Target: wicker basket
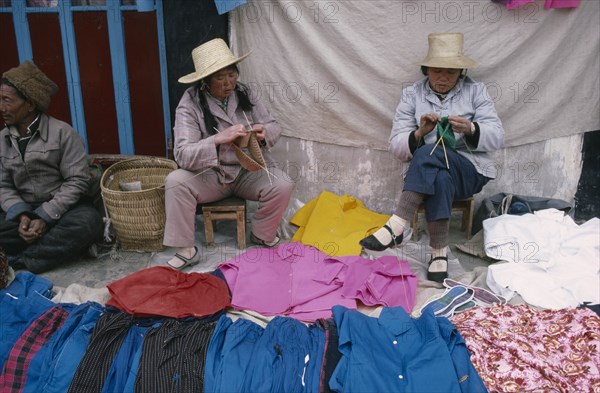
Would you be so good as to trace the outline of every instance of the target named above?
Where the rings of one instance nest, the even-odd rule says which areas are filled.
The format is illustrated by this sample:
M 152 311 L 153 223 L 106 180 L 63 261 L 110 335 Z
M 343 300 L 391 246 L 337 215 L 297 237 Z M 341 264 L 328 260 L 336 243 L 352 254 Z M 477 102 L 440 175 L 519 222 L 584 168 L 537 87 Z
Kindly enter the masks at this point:
M 103 174 L 101 180 L 101 191 L 105 206 L 122 249 L 152 252 L 163 250 L 163 237 L 166 217 L 164 201 L 164 184 L 166 176 L 177 168 L 177 164 L 171 160 L 155 157 L 143 157 L 125 160 L 110 166 Z M 142 191 L 121 191 L 119 183 L 140 181 Z

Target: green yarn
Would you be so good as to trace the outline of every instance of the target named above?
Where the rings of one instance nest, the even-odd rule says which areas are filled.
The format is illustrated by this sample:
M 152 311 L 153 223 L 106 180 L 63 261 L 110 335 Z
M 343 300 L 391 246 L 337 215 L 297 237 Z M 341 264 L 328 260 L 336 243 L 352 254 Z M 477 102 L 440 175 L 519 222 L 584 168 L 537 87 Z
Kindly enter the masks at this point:
M 437 124 L 437 138 L 443 138 L 443 140 L 445 147 L 456 151 L 456 140 L 452 129 L 447 117 L 442 117 Z

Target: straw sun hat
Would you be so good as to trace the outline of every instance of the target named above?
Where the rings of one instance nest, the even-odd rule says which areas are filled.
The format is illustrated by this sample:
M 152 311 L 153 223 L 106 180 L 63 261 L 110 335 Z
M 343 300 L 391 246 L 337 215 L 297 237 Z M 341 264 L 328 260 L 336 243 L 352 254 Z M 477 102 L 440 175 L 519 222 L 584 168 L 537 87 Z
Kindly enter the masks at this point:
M 423 66 L 441 68 L 473 68 L 478 66 L 477 62 L 465 56 L 463 51 L 464 43 L 464 37 L 462 33 L 432 33 L 428 35 L 428 41 L 429 47 L 427 56 L 419 65 Z
M 178 79 L 179 82 L 187 84 L 196 82 L 222 69 L 239 62 L 246 58 L 250 53 L 237 57 L 233 54 L 227 45 L 224 40 L 218 38 L 209 41 L 197 47 L 192 51 L 192 55 L 195 71 Z

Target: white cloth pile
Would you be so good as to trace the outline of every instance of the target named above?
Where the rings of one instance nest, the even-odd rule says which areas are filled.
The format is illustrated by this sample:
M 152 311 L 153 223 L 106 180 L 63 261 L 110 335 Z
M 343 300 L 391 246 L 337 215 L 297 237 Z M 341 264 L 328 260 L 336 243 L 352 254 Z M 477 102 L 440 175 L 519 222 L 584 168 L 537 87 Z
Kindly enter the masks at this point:
M 505 214 L 484 221 L 484 250 L 489 257 L 507 262 L 491 265 L 488 270 L 487 285 L 496 293 L 510 300 L 517 291 L 528 304 L 545 308 L 554 309 L 577 306 L 585 302 L 600 304 L 600 220 L 596 217 L 580 225 L 576 224 L 571 217 L 556 209 L 545 209 L 521 216 Z

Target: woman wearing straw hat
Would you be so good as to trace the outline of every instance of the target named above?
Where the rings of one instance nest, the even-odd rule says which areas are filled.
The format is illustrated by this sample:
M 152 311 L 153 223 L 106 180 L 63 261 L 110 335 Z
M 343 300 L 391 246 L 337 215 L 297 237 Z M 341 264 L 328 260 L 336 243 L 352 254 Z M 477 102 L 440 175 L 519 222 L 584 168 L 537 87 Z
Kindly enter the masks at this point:
M 85 197 L 89 186 L 89 170 L 83 141 L 71 126 L 46 114 L 45 112 L 58 88 L 33 62 L 25 61 L 20 65 L 5 72 L 0 83 L 0 114 L 6 126 L 0 132 L 0 207 L 5 213 L 5 218 L 0 217 L 0 247 L 4 248 L 9 257 L 9 261 L 14 268 L 24 267 L 36 274 L 49 270 L 77 257 L 102 236 L 102 219 L 99 213 Z
M 214 39 L 199 46 L 191 52 L 196 71 L 180 78 L 179 83 L 193 84 L 184 93 L 176 110 L 174 133 L 174 157 L 181 168 L 169 174 L 165 185 L 166 213 L 167 217 L 163 244 L 178 248 L 177 254 L 168 263 L 172 268 L 181 269 L 200 262 L 200 254 L 194 243 L 194 231 L 196 204 L 216 201 L 232 195 L 259 202 L 257 211 L 252 220 L 251 240 L 257 244 L 268 247 L 276 246 L 279 241 L 276 230 L 287 207 L 294 186 L 282 171 L 268 164 L 273 162 L 268 150 L 275 145 L 281 134 L 281 128 L 261 102 L 253 97 L 251 90 L 237 81 L 239 72 L 236 65 L 250 54 L 236 57 L 222 39 Z M 250 139 L 255 145 L 250 144 L 251 155 L 242 149 Z
M 401 160 L 410 163 L 405 179 L 398 209 L 385 226 L 359 243 L 365 248 L 379 251 L 400 244 L 414 214 L 420 204 L 424 203 L 432 252 L 427 271 L 427 279 L 441 283 L 447 276 L 448 262 L 447 258 L 449 223 L 452 201 L 468 198 L 479 192 L 488 181 L 496 177 L 496 167 L 489 153 L 503 147 L 504 131 L 493 102 L 489 97 L 485 85 L 466 76 L 467 69 L 476 67 L 477 63 L 463 54 L 463 33 L 433 33 L 428 36 L 429 48 L 427 56 L 420 64 L 425 77 L 404 90 L 395 114 L 389 144 L 390 151 Z

